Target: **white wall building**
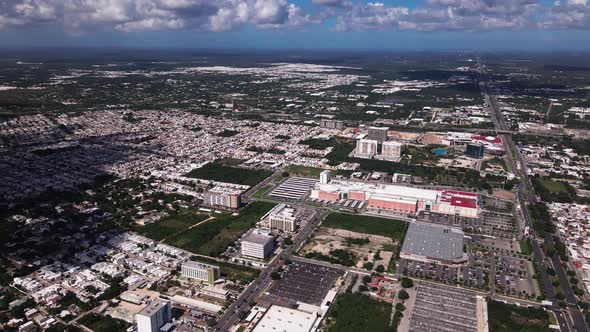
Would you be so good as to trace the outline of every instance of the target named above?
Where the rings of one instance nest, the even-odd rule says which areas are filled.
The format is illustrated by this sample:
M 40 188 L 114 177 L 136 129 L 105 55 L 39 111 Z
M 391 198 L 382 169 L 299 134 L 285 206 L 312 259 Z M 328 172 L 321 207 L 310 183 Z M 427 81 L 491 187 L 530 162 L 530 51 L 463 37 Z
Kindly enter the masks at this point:
M 161 327 L 172 320 L 171 313 L 171 307 L 170 302 L 164 300 L 158 299 L 153 302 L 147 306 L 140 312 L 136 316 L 138 332 L 159 332 Z
M 401 159 L 402 149 L 402 143 L 393 141 L 387 141 L 389 142 L 384 142 L 382 146 L 382 155 L 383 159 L 390 160 L 399 160 L 400 157 Z
M 181 272 L 182 276 L 187 278 L 201 280 L 212 284 L 216 280 L 220 278 L 220 268 L 216 266 L 208 264 L 192 261 L 188 261 L 183 263 L 181 267 Z
M 364 158 L 371 158 L 377 153 L 377 149 L 378 143 L 376 140 L 372 140 L 362 139 L 357 141 L 357 143 L 355 153 L 355 157 Z
M 274 245 L 274 241 L 273 237 L 268 235 L 256 233 L 252 232 L 243 239 L 241 244 L 242 256 L 246 256 L 260 259 L 264 259 L 272 253 Z
M 268 220 L 269 228 L 274 229 L 278 229 L 287 232 L 294 232 L 296 227 L 296 220 L 295 209 L 288 205 L 283 203 L 278 205 L 270 212 L 268 216 Z

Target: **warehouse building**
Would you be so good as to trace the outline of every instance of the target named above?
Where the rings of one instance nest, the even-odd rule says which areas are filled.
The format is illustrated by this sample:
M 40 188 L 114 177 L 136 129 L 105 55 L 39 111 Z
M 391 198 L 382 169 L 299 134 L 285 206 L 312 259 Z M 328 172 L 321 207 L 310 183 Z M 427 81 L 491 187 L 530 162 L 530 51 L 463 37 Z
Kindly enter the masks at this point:
M 252 331 L 255 332 L 275 332 L 279 331 L 300 332 L 308 332 L 312 331 L 319 315 L 315 312 L 310 313 L 295 309 L 293 309 L 276 305 L 272 305 L 264 314 Z
M 401 251 L 400 256 L 402 258 L 429 263 L 437 263 L 451 265 L 465 263 L 467 260 L 467 254 L 463 252 L 464 242 L 464 233 L 459 229 L 444 226 L 425 223 L 410 223 Z

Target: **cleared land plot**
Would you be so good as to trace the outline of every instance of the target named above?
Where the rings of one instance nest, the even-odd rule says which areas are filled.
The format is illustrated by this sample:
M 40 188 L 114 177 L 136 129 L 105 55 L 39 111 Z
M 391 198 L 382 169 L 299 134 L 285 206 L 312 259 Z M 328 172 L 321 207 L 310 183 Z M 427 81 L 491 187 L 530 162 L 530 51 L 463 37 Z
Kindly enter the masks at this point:
M 259 183 L 266 178 L 273 174 L 271 171 L 263 170 L 257 170 L 226 166 L 221 163 L 215 162 L 189 172 L 186 176 L 196 178 L 211 180 L 222 182 L 232 183 L 253 186 Z
M 290 177 L 279 185 L 279 186 L 270 193 L 269 196 L 278 198 L 287 199 L 292 199 L 301 200 L 308 196 L 315 185 L 318 181 L 314 179 L 295 177 Z
M 192 226 L 206 219 L 208 216 L 204 214 L 199 214 L 191 209 L 186 209 L 179 212 L 178 214 L 166 217 L 159 220 L 154 223 L 144 226 L 138 226 L 137 231 L 143 235 L 157 241 L 160 241 L 170 236 L 187 229 Z
M 347 293 L 338 296 L 328 314 L 332 322 L 335 318 L 335 322 L 327 324 L 326 332 L 347 332 L 370 331 L 382 332 L 390 330 L 390 317 L 392 313 L 392 306 L 390 303 L 382 302 L 372 299 L 365 295 Z
M 268 291 L 268 296 L 277 300 L 283 303 L 294 305 L 300 302 L 319 306 L 329 291 L 334 285 L 337 279 L 343 275 L 343 270 L 307 263 L 293 261 L 283 275 L 281 279 L 275 282 Z
M 488 311 L 489 332 L 526 332 L 530 331 L 541 332 L 546 332 L 553 331 L 548 327 L 550 324 L 549 314 L 541 308 L 526 308 L 500 302 L 492 301 L 487 303 Z
M 222 254 L 228 246 L 238 239 L 243 233 L 256 224 L 257 221 L 267 212 L 275 206 L 275 204 L 266 202 L 254 202 L 249 205 L 240 211 L 238 215 L 234 215 L 227 213 L 215 215 L 215 219 L 206 222 L 196 227 L 190 229 L 165 242 L 169 244 L 194 253 L 211 256 L 218 256 Z
M 473 293 L 460 289 L 447 286 L 422 283 L 417 286 L 416 300 L 413 311 L 410 318 L 410 330 L 418 332 L 442 331 L 451 332 L 477 332 L 476 298 Z
M 332 213 L 326 217 L 322 224 L 325 227 L 343 229 L 355 232 L 362 233 L 388 236 L 395 240 L 401 240 L 404 234 L 406 223 L 402 221 L 375 217 L 338 213 Z
M 341 229 L 321 227 L 309 241 L 302 250 L 300 254 L 305 257 L 309 253 L 321 253 L 329 258 L 334 250 L 344 250 L 352 253 L 357 267 L 362 268 L 364 263 L 368 262 L 372 262 L 375 267 L 382 265 L 387 268 L 393 256 L 391 249 L 395 249 L 399 244 L 390 237 L 353 232 Z M 315 254 L 309 258 L 322 259 L 323 256 Z M 375 259 L 375 254 L 380 251 L 378 259 Z M 366 256 L 367 261 L 363 261 Z

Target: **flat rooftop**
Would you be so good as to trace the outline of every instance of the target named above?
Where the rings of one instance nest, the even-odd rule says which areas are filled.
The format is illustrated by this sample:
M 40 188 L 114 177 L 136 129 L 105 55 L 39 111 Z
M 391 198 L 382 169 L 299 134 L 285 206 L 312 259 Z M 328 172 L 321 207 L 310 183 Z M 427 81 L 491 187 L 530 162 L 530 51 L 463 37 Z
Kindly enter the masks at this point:
M 424 223 L 410 223 L 408 229 L 401 251 L 403 254 L 421 256 L 434 259 L 446 260 L 450 261 L 462 258 L 463 256 L 464 233 L 460 230 L 443 226 Z
M 248 242 L 252 243 L 263 244 L 263 245 L 273 240 L 272 236 L 256 233 L 251 233 L 244 238 L 242 242 Z
M 215 268 L 219 269 L 219 267 L 214 265 L 204 263 L 193 261 L 187 261 L 182 264 L 182 265 L 187 267 L 200 269 Z
M 279 331 L 300 332 L 306 332 L 311 331 L 314 324 L 317 319 L 317 314 L 304 312 L 302 311 L 281 306 L 273 305 L 266 312 L 257 324 L 253 330 L 253 332 L 275 332 Z

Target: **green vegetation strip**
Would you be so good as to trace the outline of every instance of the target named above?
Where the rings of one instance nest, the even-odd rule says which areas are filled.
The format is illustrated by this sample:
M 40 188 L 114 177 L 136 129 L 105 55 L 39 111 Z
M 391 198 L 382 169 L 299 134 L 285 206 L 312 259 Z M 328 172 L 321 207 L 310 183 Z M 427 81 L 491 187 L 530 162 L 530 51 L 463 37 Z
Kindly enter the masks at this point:
M 197 254 L 217 257 L 221 255 L 225 250 L 229 246 L 234 242 L 246 231 L 250 228 L 265 214 L 276 205 L 268 202 L 257 201 L 252 203 L 240 211 L 238 215 L 234 215 L 226 213 L 215 215 L 215 219 L 190 229 L 164 242 L 169 244 Z
M 385 331 L 391 330 L 390 323 L 390 318 L 392 311 L 392 306 L 390 303 L 382 302 L 372 299 L 365 295 L 348 293 L 337 296 L 336 301 L 330 309 L 329 313 L 328 324 L 326 331 L 331 332 Z
M 257 170 L 226 166 L 219 162 L 214 162 L 189 172 L 186 176 L 190 177 L 210 180 L 231 183 L 253 186 L 259 183 L 266 178 L 273 174 L 271 171 L 263 170 Z
M 546 332 L 553 331 L 548 327 L 550 323 L 549 314 L 542 308 L 532 308 L 519 307 L 501 302 L 493 301 L 488 301 L 488 315 L 490 332 Z

